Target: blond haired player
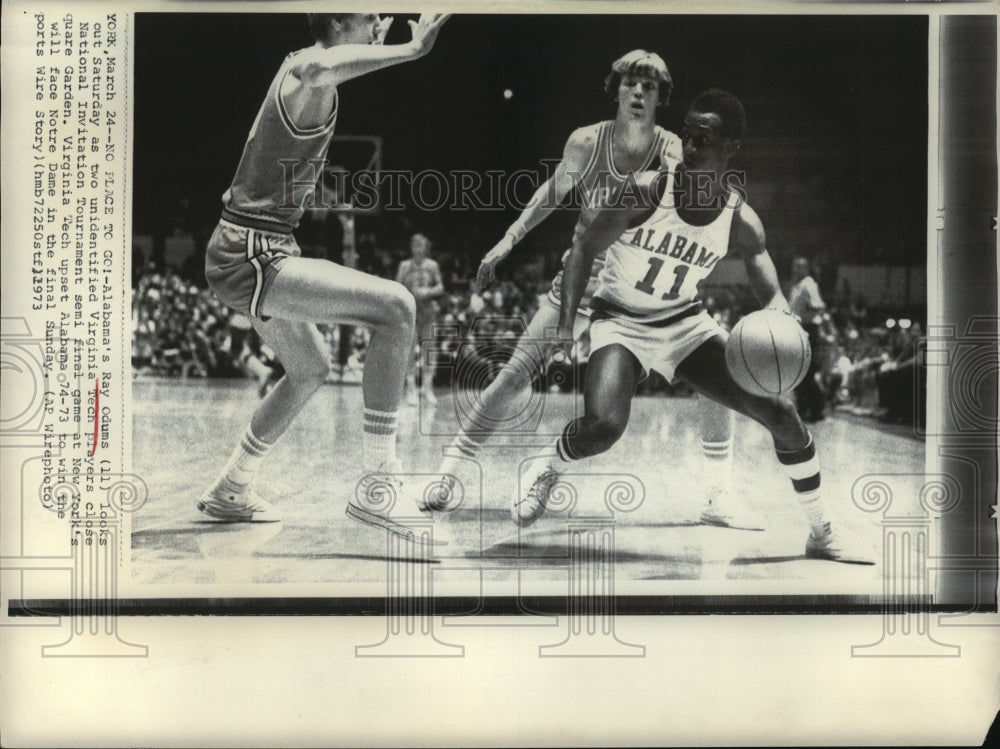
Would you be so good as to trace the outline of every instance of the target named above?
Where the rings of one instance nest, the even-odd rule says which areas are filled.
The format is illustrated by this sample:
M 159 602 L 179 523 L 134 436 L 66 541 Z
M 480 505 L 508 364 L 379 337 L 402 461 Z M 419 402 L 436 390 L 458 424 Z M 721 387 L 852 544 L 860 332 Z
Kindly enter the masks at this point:
M 324 260 L 303 258 L 292 234 L 315 193 L 316 163 L 324 160 L 334 132 L 339 106 L 339 84 L 390 66 L 420 58 L 431 50 L 447 15 L 426 13 L 410 23 L 411 41 L 395 45 L 382 45 L 392 19 L 369 13 L 308 15 L 315 44 L 290 54 L 276 73 L 251 129 L 231 186 L 223 196 L 223 215 L 207 247 L 206 276 L 221 301 L 249 317 L 265 342 L 275 350 L 287 373 L 258 405 L 246 430 L 217 480 L 198 501 L 198 508 L 210 517 L 231 521 L 277 521 L 277 512 L 252 489 L 262 459 L 328 376 L 330 355 L 315 323 L 339 323 L 369 327 L 373 331 L 363 376 L 363 472 L 358 489 L 347 505 L 349 516 L 408 535 L 408 530 L 393 523 L 384 509 L 387 486 L 399 494 L 402 465 L 396 456 L 396 420 L 413 333 L 415 300 L 402 285 Z
M 595 216 L 632 174 L 665 168 L 681 159 L 680 138 L 655 124 L 656 108 L 669 103 L 674 84 L 664 60 L 656 54 L 637 48 L 614 61 L 604 83 L 605 92 L 617 105 L 616 118 L 579 128 L 570 135 L 554 174 L 539 189 L 503 238 L 483 258 L 476 280 L 481 289 L 492 281 L 496 265 L 506 257 L 525 234 L 544 220 L 574 188 L 580 191 L 581 208 L 571 241 L 575 246 Z M 559 272 L 507 364 L 493 382 L 480 394 L 478 411 L 470 415 L 473 423 L 453 440 L 449 454 L 440 466 L 441 490 L 435 509 L 448 509 L 463 458 L 473 458 L 494 430 L 514 413 L 534 378 L 545 373 L 545 341 L 557 330 L 563 271 Z M 730 491 L 732 456 L 732 423 L 729 411 L 701 398 L 703 479 L 710 501 L 701 514 L 702 522 L 739 528 L 762 529 L 761 520 Z M 585 334 L 589 323 L 590 301 L 604 257 L 596 257 L 573 331 L 574 340 Z
M 642 176 L 637 191 L 597 215 L 566 261 L 559 329 L 564 348 L 572 339 L 577 308 L 588 284 L 594 259 L 604 257 L 591 304 L 591 356 L 586 374 L 584 415 L 568 424 L 553 446 L 531 460 L 524 493 L 515 492 L 511 509 L 515 522 L 527 527 L 544 513 L 551 488 L 571 463 L 609 450 L 625 432 L 636 385 L 652 369 L 671 381 L 683 381 L 699 393 L 762 424 L 771 433 L 778 461 L 788 476 L 811 529 L 805 548 L 806 556 L 840 562 L 874 564 L 871 550 L 837 527 L 828 516 L 820 491 L 820 466 L 815 444 L 790 400 L 752 395 L 735 384 L 725 361 L 726 332 L 704 311 L 696 285 L 709 274 L 722 256 L 732 253 L 742 257 L 751 285 L 763 306 L 792 314 L 780 288 L 759 217 L 727 181 L 729 160 L 738 152 L 745 132 L 745 112 L 739 100 L 727 92 L 711 89 L 701 93 L 690 106 L 683 128 L 683 161 L 675 170 Z

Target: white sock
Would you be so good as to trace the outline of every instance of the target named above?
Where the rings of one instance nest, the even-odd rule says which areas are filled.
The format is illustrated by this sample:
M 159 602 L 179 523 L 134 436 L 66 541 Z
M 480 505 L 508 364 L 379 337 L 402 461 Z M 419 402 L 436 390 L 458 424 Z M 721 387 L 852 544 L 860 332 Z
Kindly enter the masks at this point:
M 733 454 L 732 449 L 733 442 L 731 438 L 717 443 L 701 439 L 701 449 L 704 480 L 708 490 L 709 502 L 730 490 L 732 485 Z
M 230 490 L 239 493 L 248 489 L 253 482 L 264 458 L 268 450 L 272 445 L 261 440 L 253 434 L 252 428 L 248 426 L 245 433 L 226 464 L 220 477 L 218 484 L 225 483 Z
M 386 464 L 397 461 L 396 447 L 397 413 L 374 410 L 366 407 L 363 413 L 363 466 L 366 471 L 374 471 Z
M 478 453 L 481 443 L 475 441 L 463 431 L 451 441 L 449 448 L 448 453 L 443 460 L 441 468 L 441 474 L 454 474 L 459 464 L 465 459 L 474 459 Z

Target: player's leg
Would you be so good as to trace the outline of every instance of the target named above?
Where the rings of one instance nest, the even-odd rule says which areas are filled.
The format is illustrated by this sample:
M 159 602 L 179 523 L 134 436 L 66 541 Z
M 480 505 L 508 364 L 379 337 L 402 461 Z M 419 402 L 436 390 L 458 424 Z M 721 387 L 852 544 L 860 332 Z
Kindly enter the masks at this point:
M 699 394 L 697 408 L 701 426 L 700 448 L 703 477 L 700 483 L 705 489 L 705 503 L 699 517 L 703 523 L 742 530 L 762 530 L 767 526 L 760 514 L 752 510 L 743 498 L 732 488 L 734 411 L 708 397 Z
M 322 335 L 313 324 L 274 319 L 266 321 L 254 320 L 254 328 L 266 344 L 272 348 L 284 364 L 285 374 L 259 403 L 244 434 L 214 484 L 199 501 L 198 506 L 202 512 L 218 519 L 238 521 L 274 521 L 279 519 L 277 511 L 261 499 L 253 489 L 255 478 L 267 453 L 324 381 L 329 370 L 329 353 Z
M 362 378 L 363 406 L 363 475 L 347 508 L 349 517 L 413 538 L 415 533 L 393 518 L 414 514 L 409 508 L 418 509 L 409 493 L 404 491 L 401 464 L 396 455 L 396 434 L 399 408 L 413 339 L 415 308 L 413 296 L 400 284 L 321 260 L 290 258 L 283 263 L 262 304 L 262 315 L 302 321 L 312 320 L 361 326 L 372 330 Z M 435 533 L 435 543 L 445 542 L 441 533 Z
M 482 447 L 492 434 L 519 416 L 524 410 L 524 398 L 529 397 L 534 380 L 544 375 L 547 361 L 546 341 L 555 339 L 549 334 L 558 328 L 559 307 L 544 299 L 519 339 L 511 355 L 488 386 L 478 394 L 478 398 L 470 399 L 473 405 L 469 411 L 461 414 L 463 422 L 458 433 L 448 447 L 438 471 L 441 476 L 441 488 L 434 509 L 446 510 L 455 508 L 455 485 L 464 463 L 475 459 Z M 586 318 L 578 315 L 578 328 L 582 332 L 587 322 Z M 464 383 L 457 381 L 452 387 L 462 387 Z
M 363 398 L 366 409 L 384 413 L 394 413 L 398 411 L 413 338 L 414 316 L 414 301 L 412 295 L 400 284 L 323 260 L 303 258 L 286 258 L 274 278 L 261 305 L 261 316 L 301 322 L 339 323 L 366 327 L 371 330 L 371 339 L 366 357 L 362 386 Z
M 732 469 L 733 419 L 733 411 L 722 404 L 703 396 L 699 395 L 697 399 L 697 410 L 699 415 L 701 431 L 700 447 L 702 456 L 703 467 L 713 489 L 723 490 L 729 487 Z
M 413 333 L 414 317 L 414 297 L 400 284 L 318 259 L 290 258 L 283 263 L 262 304 L 262 315 L 291 320 L 339 323 L 364 326 L 372 330 L 362 380 L 364 406 L 363 423 L 363 465 L 366 472 L 377 472 L 390 465 L 389 472 L 399 472 L 396 450 L 397 417 Z
M 593 351 L 588 362 L 584 391 L 584 415 L 568 423 L 553 445 L 545 449 L 527 463 L 525 477 L 514 493 L 511 510 L 512 518 L 517 525 L 524 527 L 534 523 L 544 512 L 551 489 L 572 462 L 607 451 L 623 435 L 629 420 L 632 399 L 636 388 L 644 373 L 641 363 L 629 349 L 616 342 Z
M 404 384 L 404 394 L 407 405 L 415 407 L 418 403 L 418 396 L 416 384 L 416 378 L 420 353 L 419 332 L 415 324 L 409 351 L 410 353 L 407 363 L 406 376 Z
M 287 367 L 294 366 L 294 376 L 282 378 L 281 385 L 262 401 L 240 446 L 251 456 L 249 464 L 259 463 L 270 444 L 278 438 L 326 376 L 329 358 L 321 338 L 310 322 L 340 322 L 371 327 L 372 339 L 363 379 L 364 417 L 364 465 L 367 472 L 395 462 L 396 415 L 402 391 L 402 380 L 413 328 L 414 302 L 403 286 L 325 261 L 283 255 L 260 256 L 254 296 L 257 301 L 258 328 L 267 338 Z M 239 265 L 225 275 L 218 272 L 229 246 L 238 246 L 240 238 L 216 241 L 225 234 L 221 224 L 210 246 L 210 281 L 237 306 L 246 303 L 246 288 L 239 294 L 233 281 L 250 265 Z
M 560 457 L 566 460 L 577 460 L 602 453 L 611 448 L 622 436 L 629 422 L 631 403 L 637 386 L 644 375 L 643 368 L 636 356 L 622 344 L 612 344 L 601 348 L 592 353 L 588 362 L 584 390 L 584 414 L 567 425 L 557 442 Z
M 418 310 L 415 327 L 416 349 L 416 358 L 417 366 L 420 376 L 420 397 L 427 404 L 434 404 L 437 400 L 433 390 L 433 380 L 434 372 L 432 367 L 428 365 L 428 360 L 424 352 L 432 340 L 435 320 L 435 308 Z
M 792 403 L 784 399 L 752 395 L 739 387 L 729 373 L 725 360 L 725 344 L 722 336 L 716 336 L 702 343 L 676 367 L 676 376 L 700 393 L 759 422 L 771 432 L 778 460 L 788 476 L 811 528 L 806 553 L 817 557 L 857 563 L 874 563 L 869 551 L 845 536 L 837 536 L 834 532 L 820 492 L 821 479 L 818 455 L 814 442 Z

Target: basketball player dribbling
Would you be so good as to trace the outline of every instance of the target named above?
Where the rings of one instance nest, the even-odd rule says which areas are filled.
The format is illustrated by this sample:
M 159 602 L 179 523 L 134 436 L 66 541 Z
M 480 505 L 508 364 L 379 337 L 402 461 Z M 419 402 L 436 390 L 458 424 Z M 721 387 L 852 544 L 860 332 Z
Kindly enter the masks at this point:
M 736 384 L 725 365 L 726 332 L 703 310 L 696 286 L 728 252 L 741 254 L 753 290 L 764 307 L 790 313 L 765 243 L 764 229 L 757 215 L 727 183 L 726 172 L 731 158 L 738 152 L 745 129 L 745 112 L 738 98 L 713 88 L 695 98 L 684 121 L 682 162 L 675 170 L 641 175 L 634 196 L 620 195 L 621 205 L 601 210 L 567 257 L 561 300 L 559 333 L 564 349 L 572 343 L 577 306 L 584 295 L 595 258 L 605 255 L 591 303 L 591 354 L 586 375 L 584 416 L 568 424 L 555 444 L 529 462 L 524 492 L 515 492 L 511 510 L 516 523 L 527 527 L 544 513 L 550 489 L 571 463 L 606 451 L 624 434 L 636 385 L 652 368 L 671 381 L 681 381 L 706 396 L 761 423 L 771 432 L 778 461 L 789 477 L 812 530 L 805 545 L 808 557 L 853 563 L 873 564 L 872 550 L 832 523 L 821 500 L 819 460 L 813 440 L 790 400 L 748 394 Z
M 402 497 L 401 464 L 396 455 L 396 423 L 413 336 L 415 300 L 403 286 L 326 260 L 303 258 L 292 233 L 315 194 L 315 163 L 324 161 L 338 117 L 339 84 L 393 65 L 417 59 L 430 52 L 447 15 L 426 13 L 410 23 L 412 38 L 407 44 L 382 45 L 392 19 L 366 14 L 308 14 L 315 45 L 291 53 L 280 67 L 253 124 L 231 187 L 223 196 L 223 215 L 207 247 L 206 276 L 221 301 L 247 316 L 284 365 L 286 374 L 258 405 L 246 431 L 219 477 L 197 502 L 200 511 L 218 520 L 263 522 L 279 520 L 277 511 L 254 492 L 254 481 L 263 458 L 328 376 L 330 356 L 316 323 L 337 323 L 369 327 L 373 331 L 363 376 L 363 475 L 346 511 L 353 518 L 406 535 L 411 533 L 388 517 L 386 499 L 392 493 Z
M 410 360 L 410 368 L 406 383 L 407 401 L 409 405 L 416 405 L 418 401 L 418 391 L 415 384 L 415 374 L 420 364 L 421 342 L 430 338 L 438 309 L 436 299 L 444 293 L 444 287 L 438 263 L 428 256 L 431 245 L 430 241 L 424 234 L 417 232 L 411 238 L 410 246 L 412 257 L 401 261 L 397 274 L 396 280 L 403 285 L 413 294 L 416 304 L 416 313 L 414 343 L 414 354 Z M 432 373 L 429 367 L 422 370 L 419 397 L 429 404 L 437 402 L 433 390 Z
M 596 214 L 620 188 L 630 174 L 659 169 L 681 160 L 680 141 L 676 135 L 656 125 L 656 108 L 668 104 L 674 83 L 661 56 L 637 48 L 615 61 L 604 83 L 606 93 L 618 104 L 615 119 L 582 127 L 571 133 L 553 176 L 541 186 L 502 240 L 483 257 L 476 279 L 481 290 L 492 281 L 496 265 L 506 257 L 525 234 L 551 214 L 575 187 L 581 191 L 581 208 L 573 234 L 572 243 L 576 244 Z M 548 355 L 546 340 L 558 326 L 560 294 L 565 272 L 560 271 L 510 358 L 493 381 L 479 396 L 477 411 L 469 415 L 471 424 L 453 440 L 449 454 L 440 466 L 441 488 L 435 509 L 448 509 L 463 461 L 474 457 L 494 430 L 516 413 L 534 378 L 544 374 Z M 702 522 L 736 528 L 763 530 L 762 520 L 730 490 L 732 458 L 732 421 L 728 410 L 700 397 L 699 410 L 702 423 L 701 447 L 708 501 L 701 514 Z M 590 302 L 603 259 L 596 257 L 573 330 L 574 340 L 586 334 L 590 313 Z

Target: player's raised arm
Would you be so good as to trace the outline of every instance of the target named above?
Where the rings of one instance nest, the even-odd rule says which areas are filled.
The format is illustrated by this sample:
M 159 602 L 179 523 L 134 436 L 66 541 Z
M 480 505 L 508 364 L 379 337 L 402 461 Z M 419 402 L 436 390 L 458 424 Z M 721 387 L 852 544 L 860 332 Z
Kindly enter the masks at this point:
M 574 188 L 586 165 L 595 146 L 596 132 L 593 127 L 576 129 L 567 141 L 562 158 L 551 177 L 537 189 L 517 219 L 507 230 L 503 238 L 484 256 L 477 273 L 476 285 L 481 291 L 493 281 L 496 265 L 509 255 L 513 248 L 527 233 L 551 214 L 570 191 Z
M 393 18 L 377 20 L 367 39 L 346 31 L 336 38 L 344 40 L 331 46 L 316 46 L 303 51 L 297 57 L 291 73 L 307 87 L 335 86 L 348 80 L 400 63 L 420 58 L 431 50 L 442 26 L 450 16 L 446 14 L 422 14 L 417 21 L 408 21 L 413 35 L 407 44 L 383 45 L 385 33 Z
M 731 231 L 730 248 L 741 253 L 752 288 L 762 306 L 790 314 L 790 308 L 781 290 L 773 261 L 766 249 L 764 228 L 756 212 L 744 202 L 734 216 Z

